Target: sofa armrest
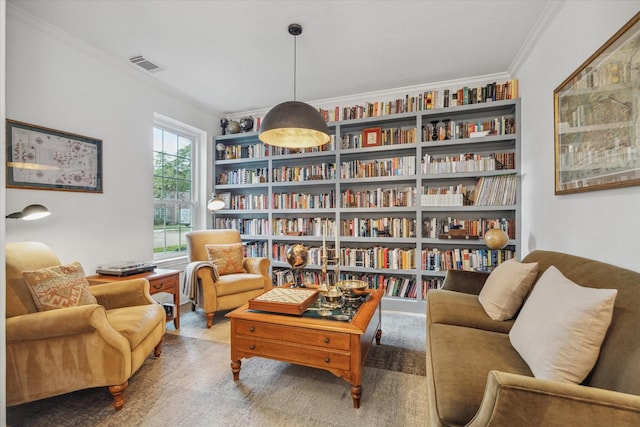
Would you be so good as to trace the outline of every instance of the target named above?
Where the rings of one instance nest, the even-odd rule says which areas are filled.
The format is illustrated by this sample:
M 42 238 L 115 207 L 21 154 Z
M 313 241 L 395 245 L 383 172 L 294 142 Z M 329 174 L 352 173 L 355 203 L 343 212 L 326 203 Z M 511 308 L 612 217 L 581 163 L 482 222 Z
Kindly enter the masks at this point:
M 610 425 L 614 419 L 617 425 L 640 425 L 640 396 L 580 385 L 538 379 L 526 376 L 490 370 L 483 399 L 479 410 L 468 426 L 540 425 L 551 426 L 565 426 L 570 425 L 591 426 Z
M 270 263 L 269 258 L 259 257 L 249 257 L 243 259 L 243 266 L 248 273 L 255 274 L 259 274 L 263 276 L 265 284 L 265 290 L 271 289 L 272 285 L 271 280 L 268 271 Z
M 443 289 L 471 294 L 478 295 L 489 275 L 488 273 L 484 272 L 457 270 L 448 270 L 446 274 L 442 289 Z
M 99 304 L 103 306 L 107 309 L 111 309 L 156 303 L 151 297 L 149 290 L 149 282 L 145 279 L 132 279 L 130 280 L 116 281 L 108 283 L 93 285 L 90 288 L 91 292 L 97 300 Z

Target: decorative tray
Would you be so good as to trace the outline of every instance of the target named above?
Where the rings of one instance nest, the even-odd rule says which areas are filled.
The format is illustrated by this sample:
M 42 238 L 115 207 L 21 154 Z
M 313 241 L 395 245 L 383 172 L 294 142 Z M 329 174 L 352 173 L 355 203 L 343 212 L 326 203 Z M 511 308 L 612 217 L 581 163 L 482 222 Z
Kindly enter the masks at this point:
M 249 309 L 286 314 L 301 315 L 317 300 L 319 293 L 317 290 L 294 288 L 290 288 L 276 287 L 259 296 L 249 300 Z

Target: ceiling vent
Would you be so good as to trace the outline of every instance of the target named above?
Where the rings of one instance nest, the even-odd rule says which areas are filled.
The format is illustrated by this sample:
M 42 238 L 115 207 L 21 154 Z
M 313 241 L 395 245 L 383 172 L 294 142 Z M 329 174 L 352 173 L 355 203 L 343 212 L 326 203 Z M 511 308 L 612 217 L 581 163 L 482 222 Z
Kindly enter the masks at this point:
M 152 72 L 160 70 L 160 67 L 146 59 L 142 56 L 141 55 L 133 57 L 129 59 L 131 63 L 132 63 L 139 66 L 144 69 L 150 72 Z

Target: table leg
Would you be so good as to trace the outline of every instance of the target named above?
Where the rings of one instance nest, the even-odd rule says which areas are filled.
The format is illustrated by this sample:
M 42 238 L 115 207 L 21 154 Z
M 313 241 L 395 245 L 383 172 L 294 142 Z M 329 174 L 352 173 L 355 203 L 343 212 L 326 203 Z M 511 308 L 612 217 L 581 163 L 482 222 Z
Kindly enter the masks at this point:
M 352 383 L 351 388 L 351 393 L 353 401 L 353 405 L 357 410 L 360 406 L 360 400 L 362 392 L 362 386 L 360 385 L 353 385 Z
M 174 318 L 173 323 L 174 321 L 174 326 L 176 330 L 180 328 L 180 312 L 179 289 L 177 289 L 174 294 L 173 301 L 174 301 L 175 309 Z
M 239 375 L 241 367 L 241 360 L 232 360 L 231 363 L 231 368 L 233 375 L 234 382 L 239 380 Z

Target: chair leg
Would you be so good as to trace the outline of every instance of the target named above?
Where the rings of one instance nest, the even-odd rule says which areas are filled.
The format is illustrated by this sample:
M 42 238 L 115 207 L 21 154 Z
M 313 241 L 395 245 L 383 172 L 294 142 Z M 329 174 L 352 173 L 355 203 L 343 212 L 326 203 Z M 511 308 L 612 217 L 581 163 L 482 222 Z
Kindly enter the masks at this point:
M 159 358 L 161 354 L 162 350 L 162 344 L 164 339 L 164 335 L 160 340 L 159 342 L 154 349 L 154 356 L 157 358 Z
M 122 395 L 124 391 L 128 385 L 128 381 L 120 385 L 109 386 L 109 390 L 113 396 L 113 405 L 116 410 L 117 411 L 121 410 L 125 403 Z
M 207 323 L 207 328 L 211 328 L 213 323 L 213 318 L 215 313 L 213 312 L 211 313 L 206 313 Z

